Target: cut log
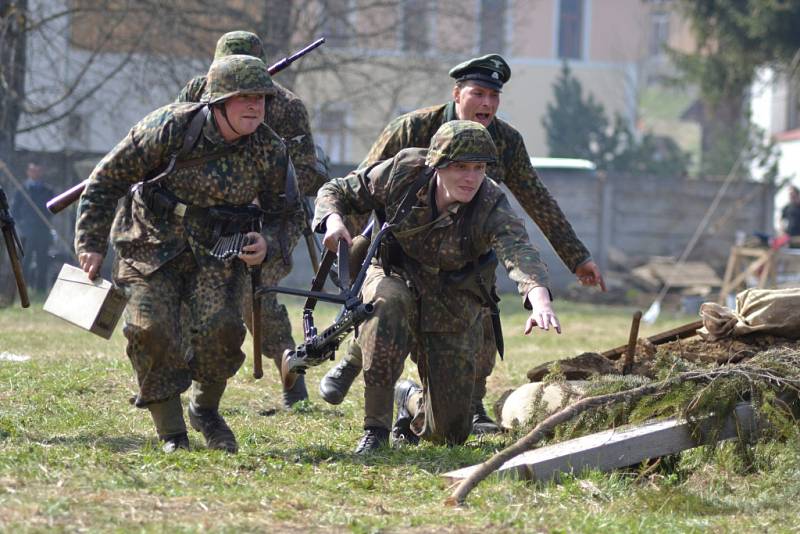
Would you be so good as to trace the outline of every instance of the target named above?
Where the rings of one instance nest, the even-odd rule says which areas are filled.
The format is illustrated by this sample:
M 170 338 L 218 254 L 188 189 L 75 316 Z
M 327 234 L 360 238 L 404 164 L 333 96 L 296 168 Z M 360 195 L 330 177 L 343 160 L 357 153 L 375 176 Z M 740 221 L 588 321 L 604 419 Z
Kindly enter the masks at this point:
M 501 477 L 541 481 L 557 481 L 562 473 L 578 473 L 590 469 L 606 471 L 637 464 L 645 460 L 676 453 L 702 445 L 708 441 L 713 417 L 699 423 L 701 437 L 696 440 L 692 433 L 690 424 L 683 420 L 674 419 L 631 426 L 597 433 L 535 449 L 519 455 L 503 464 L 496 472 Z M 755 410 L 749 403 L 741 403 L 734 409 L 734 414 L 725 421 L 715 439 L 719 441 L 740 437 L 747 440 L 753 439 L 758 432 L 758 422 Z M 481 466 L 479 464 L 446 473 L 442 475 L 450 484 L 460 482 Z

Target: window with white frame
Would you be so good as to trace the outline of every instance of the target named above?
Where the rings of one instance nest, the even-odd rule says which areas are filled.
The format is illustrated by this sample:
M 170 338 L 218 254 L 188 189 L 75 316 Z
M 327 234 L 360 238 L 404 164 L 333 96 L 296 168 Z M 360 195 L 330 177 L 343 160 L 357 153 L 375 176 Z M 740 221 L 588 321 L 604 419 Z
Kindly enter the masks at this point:
M 662 11 L 655 11 L 651 13 L 650 20 L 649 51 L 650 57 L 660 57 L 664 55 L 666 46 L 669 40 L 670 26 L 669 27 L 670 16 L 668 12 Z
M 584 0 L 560 0 L 559 7 L 558 34 L 558 57 L 561 59 L 582 59 L 583 51 Z
M 479 41 L 478 46 L 480 54 L 496 53 L 501 54 L 505 53 L 507 44 L 506 31 L 506 21 L 508 4 L 508 0 L 480 0 L 479 27 Z

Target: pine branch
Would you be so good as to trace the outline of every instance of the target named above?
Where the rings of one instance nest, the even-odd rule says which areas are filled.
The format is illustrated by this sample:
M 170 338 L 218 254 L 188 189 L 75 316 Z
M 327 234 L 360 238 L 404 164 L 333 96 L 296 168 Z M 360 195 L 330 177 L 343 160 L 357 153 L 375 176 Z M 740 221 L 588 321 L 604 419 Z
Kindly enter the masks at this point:
M 557 426 L 571 420 L 590 409 L 613 405 L 623 402 L 631 402 L 648 395 L 658 395 L 686 382 L 709 383 L 718 379 L 743 376 L 749 380 L 757 379 L 767 382 L 772 389 L 787 388 L 797 392 L 800 382 L 796 377 L 781 377 L 776 375 L 773 370 L 766 367 L 742 364 L 734 366 L 706 371 L 691 371 L 682 373 L 660 382 L 648 384 L 628 390 L 585 398 L 564 408 L 548 417 L 527 434 L 510 446 L 499 452 L 482 464 L 456 487 L 452 494 L 444 501 L 448 506 L 463 505 L 469 493 L 482 481 L 509 460 L 531 449 L 542 440 L 552 436 Z

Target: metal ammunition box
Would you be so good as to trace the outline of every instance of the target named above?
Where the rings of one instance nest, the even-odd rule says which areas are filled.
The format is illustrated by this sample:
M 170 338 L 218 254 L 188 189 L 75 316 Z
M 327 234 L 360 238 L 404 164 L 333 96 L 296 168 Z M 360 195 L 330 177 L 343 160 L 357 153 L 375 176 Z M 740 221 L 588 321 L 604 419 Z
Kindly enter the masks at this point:
M 66 263 L 62 268 L 54 285 L 44 305 L 44 310 L 77 326 L 107 339 L 111 337 L 127 302 L 127 298 L 121 290 L 108 281 L 101 278 L 90 280 L 84 270 Z

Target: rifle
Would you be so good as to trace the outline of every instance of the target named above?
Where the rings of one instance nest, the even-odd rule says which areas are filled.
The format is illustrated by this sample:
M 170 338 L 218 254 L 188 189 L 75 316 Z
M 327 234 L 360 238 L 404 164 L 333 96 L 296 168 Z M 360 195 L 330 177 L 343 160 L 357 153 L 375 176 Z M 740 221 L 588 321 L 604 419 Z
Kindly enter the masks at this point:
M 288 353 L 282 361 L 281 372 L 284 388 L 291 388 L 299 374 L 304 374 L 306 369 L 332 359 L 341 342 L 350 331 L 357 330 L 360 325 L 374 313 L 374 306 L 370 303 L 363 303 L 360 295 L 366 276 L 366 272 L 384 236 L 393 226 L 384 224 L 371 243 L 351 286 L 350 282 L 349 251 L 345 241 L 340 241 L 338 245 L 338 255 L 326 249 L 319 268 L 314 277 L 309 291 L 278 286 L 260 287 L 256 293 L 274 292 L 306 297 L 303 313 L 304 342 Z M 313 313 L 317 301 L 322 301 L 341 304 L 342 308 L 331 326 L 318 333 L 317 328 L 314 324 Z M 321 291 L 335 259 L 338 265 L 338 276 L 342 289 L 338 295 Z
M 89 181 L 88 178 L 83 181 L 49 200 L 46 205 L 49 211 L 54 214 L 58 213 L 73 203 L 79 198 Z M 318 47 L 325 42 L 325 37 L 318 39 L 295 53 L 276 62 L 267 69 L 270 75 L 274 75 L 291 65 L 295 61 Z
M 7 198 L 1 186 L 0 187 L 0 229 L 3 235 L 7 251 L 20 297 L 21 306 L 26 309 L 30 304 L 21 264 L 20 257 L 24 256 L 24 252 L 20 241 L 15 229 L 15 224 L 11 215 Z

